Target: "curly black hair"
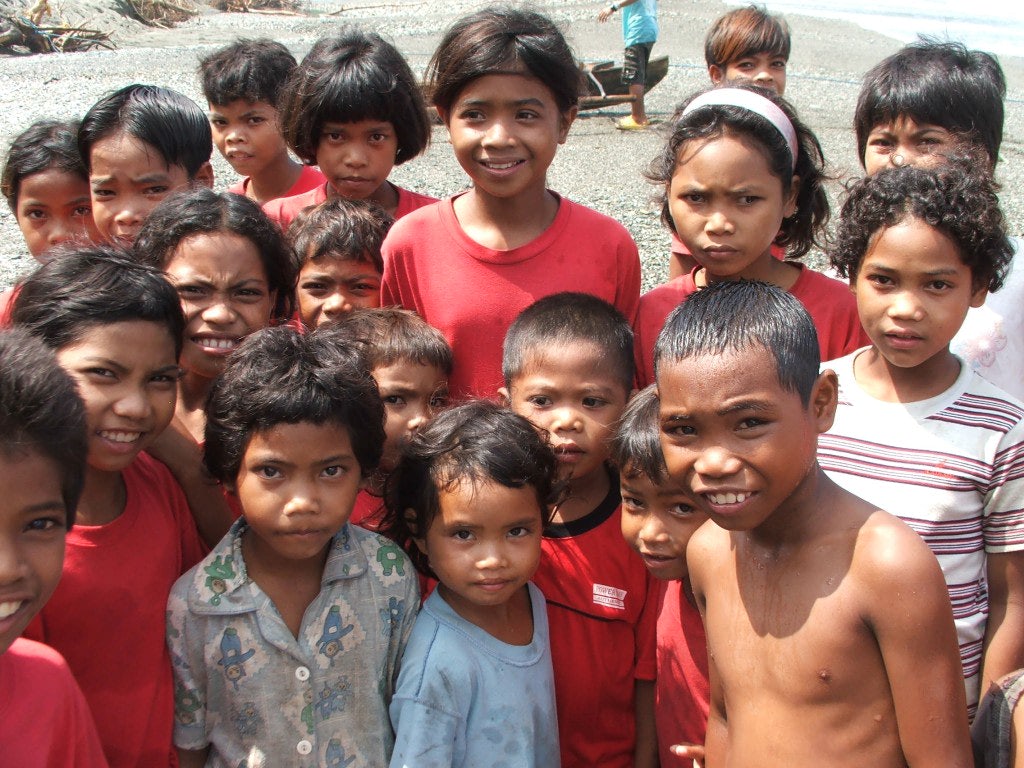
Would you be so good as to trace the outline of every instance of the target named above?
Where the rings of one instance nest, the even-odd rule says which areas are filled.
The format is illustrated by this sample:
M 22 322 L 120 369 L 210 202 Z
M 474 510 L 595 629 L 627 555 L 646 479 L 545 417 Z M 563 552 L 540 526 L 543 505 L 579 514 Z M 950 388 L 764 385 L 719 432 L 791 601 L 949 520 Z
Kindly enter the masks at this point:
M 971 269 L 973 287 L 995 292 L 1000 288 L 1011 263 L 1013 248 L 1007 236 L 1004 218 L 998 202 L 995 185 L 987 169 L 953 159 L 946 164 L 930 168 L 908 166 L 886 169 L 853 184 L 848 190 L 829 256 L 833 267 L 844 278 L 855 279 L 863 258 L 880 230 L 896 225 L 909 217 L 919 219 L 943 232 L 956 244 L 964 264 Z

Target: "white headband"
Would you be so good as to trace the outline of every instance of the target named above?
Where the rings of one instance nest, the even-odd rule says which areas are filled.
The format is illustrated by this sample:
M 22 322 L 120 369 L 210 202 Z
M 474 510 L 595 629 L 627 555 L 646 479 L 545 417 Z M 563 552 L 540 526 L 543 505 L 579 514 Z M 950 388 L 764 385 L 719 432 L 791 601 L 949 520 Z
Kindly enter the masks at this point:
M 798 152 L 797 134 L 792 123 L 781 108 L 764 96 L 742 88 L 720 88 L 708 91 L 693 99 L 684 109 L 683 116 L 703 107 L 714 106 L 736 106 L 758 114 L 772 124 L 786 141 L 791 153 L 793 169 L 795 170 Z

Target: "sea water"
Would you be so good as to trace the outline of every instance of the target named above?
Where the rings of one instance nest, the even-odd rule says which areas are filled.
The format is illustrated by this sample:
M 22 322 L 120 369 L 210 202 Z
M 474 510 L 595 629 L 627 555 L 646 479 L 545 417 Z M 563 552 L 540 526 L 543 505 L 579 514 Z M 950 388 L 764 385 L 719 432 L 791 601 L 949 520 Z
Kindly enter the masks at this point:
M 1024 3 L 1019 0 L 990 0 L 986 2 L 969 2 L 965 0 L 858 0 L 851 2 L 844 0 L 768 0 L 765 4 L 770 11 L 784 14 L 788 13 L 845 20 L 903 42 L 911 42 L 921 34 L 962 42 L 969 48 L 982 50 L 1001 55 L 1024 56 Z M 727 5 L 746 5 L 750 0 L 728 0 Z

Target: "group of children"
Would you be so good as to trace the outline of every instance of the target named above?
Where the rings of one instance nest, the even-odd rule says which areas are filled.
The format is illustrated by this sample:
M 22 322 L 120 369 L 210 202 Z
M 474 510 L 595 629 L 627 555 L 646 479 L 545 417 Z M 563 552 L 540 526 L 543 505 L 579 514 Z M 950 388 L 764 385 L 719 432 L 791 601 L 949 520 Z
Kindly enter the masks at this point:
M 1005 82 L 994 58 L 951 43 L 915 42 L 869 71 L 858 103 L 855 132 L 867 176 L 849 187 L 832 240 L 821 146 L 782 95 L 790 42 L 785 22 L 752 5 L 725 14 L 708 37 L 710 88 L 683 101 L 647 174 L 662 192 L 662 220 L 673 235 L 671 281 L 640 297 L 638 249 L 622 225 L 547 188 L 546 171 L 576 116 L 581 73 L 560 30 L 541 13 L 501 5 L 464 16 L 446 32 L 427 69 L 427 91 L 472 187 L 440 202 L 395 186 L 388 174 L 424 150 L 431 130 L 422 93 L 402 55 L 379 35 L 351 29 L 317 43 L 301 64 L 272 40 L 238 41 L 200 63 L 209 113 L 167 88 L 133 85 L 102 98 L 79 123 L 38 122 L 14 142 L 2 186 L 39 268 L 4 296 L 0 337 L 0 474 L 0 686 L 4 754 L 19 765 L 436 766 L 944 765 L 1012 765 L 1020 743 L 1012 727 L 1024 656 L 1024 387 L 1021 279 L 991 177 L 999 152 Z M 213 145 L 245 179 L 223 194 L 211 190 Z M 800 264 L 800 257 L 823 244 L 844 284 Z

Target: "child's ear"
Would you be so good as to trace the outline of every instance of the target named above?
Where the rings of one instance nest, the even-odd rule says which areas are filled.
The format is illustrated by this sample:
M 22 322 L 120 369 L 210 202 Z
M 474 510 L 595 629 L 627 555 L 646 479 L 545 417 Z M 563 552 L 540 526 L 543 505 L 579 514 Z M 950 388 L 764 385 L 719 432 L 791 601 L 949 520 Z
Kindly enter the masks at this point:
M 207 187 L 212 189 L 214 184 L 214 172 L 211 162 L 206 162 L 198 169 L 191 182 L 194 186 L 201 187 Z
M 724 79 L 725 74 L 723 69 L 717 65 L 708 65 L 708 73 L 711 80 L 714 85 L 720 84 Z
M 982 287 L 975 291 L 972 295 L 970 303 L 970 307 L 975 308 L 981 307 L 984 303 L 987 297 L 988 291 L 987 287 Z
M 819 434 L 827 432 L 833 424 L 837 407 L 838 393 L 838 378 L 834 371 L 826 369 L 818 375 L 811 392 L 809 405 L 816 423 L 817 430 Z
M 561 144 L 565 143 L 570 128 L 578 114 L 578 107 L 575 105 L 561 114 L 560 121 L 558 143 Z
M 797 200 L 800 189 L 800 177 L 794 174 L 792 178 L 791 186 L 784 210 L 784 216 L 788 218 L 797 212 Z
M 443 107 L 439 106 L 435 106 L 436 111 L 441 121 L 445 126 L 449 126 L 450 111 Z
M 499 396 L 501 400 L 501 404 L 505 407 L 510 407 L 511 401 L 510 393 L 507 387 L 501 386 L 497 391 Z

